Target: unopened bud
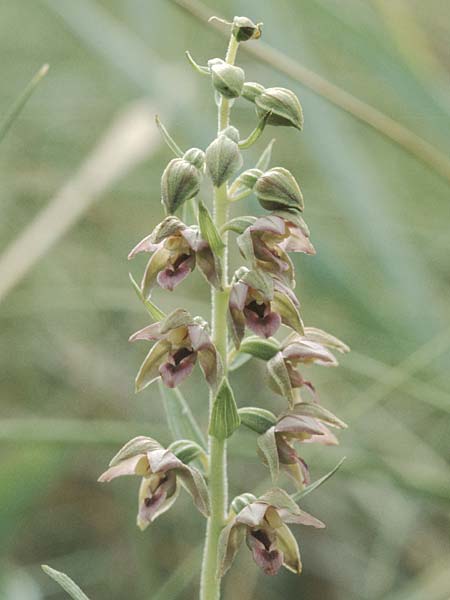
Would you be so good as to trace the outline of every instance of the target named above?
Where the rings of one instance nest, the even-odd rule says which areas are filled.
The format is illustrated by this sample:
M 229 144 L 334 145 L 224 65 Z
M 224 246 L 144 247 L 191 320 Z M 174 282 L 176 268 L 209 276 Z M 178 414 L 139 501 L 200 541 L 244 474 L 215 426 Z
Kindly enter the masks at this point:
M 254 101 L 256 105 L 258 115 L 262 117 L 269 112 L 270 114 L 266 123 L 277 126 L 292 126 L 300 130 L 303 128 L 303 112 L 299 101 L 296 95 L 291 90 L 279 87 L 265 89 L 263 92 L 255 97 Z
M 200 188 L 202 175 L 200 170 L 185 158 L 176 158 L 170 161 L 163 173 L 161 180 L 161 200 L 166 209 L 167 213 L 172 214 L 188 200 L 196 196 Z M 199 156 L 197 153 L 195 160 L 198 162 Z M 184 156 L 190 152 L 189 150 Z
M 262 23 L 256 24 L 246 17 L 234 17 L 232 31 L 232 33 L 238 42 L 247 41 L 253 39 L 258 39 L 261 35 L 262 31 L 261 30 Z
M 268 410 L 257 407 L 242 407 L 238 411 L 242 424 L 259 434 L 265 433 L 268 429 L 276 424 L 276 416 Z
M 228 128 L 218 136 L 209 146 L 206 151 L 206 166 L 213 183 L 215 187 L 219 187 L 229 179 L 242 165 L 243 161 L 237 142 L 229 137 L 230 131 L 234 136 L 233 128 Z
M 236 98 L 241 95 L 245 79 L 245 74 L 242 68 L 230 64 L 218 58 L 209 61 L 208 65 L 211 73 L 213 86 L 219 94 L 227 98 Z
M 262 94 L 265 90 L 264 86 L 255 82 L 246 82 L 243 87 L 242 93 L 242 97 L 252 102 L 255 102 L 256 98 Z
M 240 174 L 238 178 L 233 182 L 233 188 L 236 189 L 243 189 L 241 188 L 253 189 L 258 179 L 264 173 L 259 169 L 253 168 L 247 170 Z
M 244 493 L 234 498 L 231 504 L 231 508 L 235 514 L 239 514 L 245 507 L 252 503 L 256 501 L 256 497 L 250 493 Z
M 172 443 L 168 448 L 176 457 L 180 459 L 183 463 L 188 464 L 201 455 L 204 454 L 204 450 L 195 442 L 188 440 L 182 439 L 184 440 L 178 440 Z
M 255 186 L 255 192 L 261 205 L 268 210 L 288 209 L 302 211 L 304 207 L 302 193 L 293 175 L 287 170 L 281 167 L 276 167 L 267 171 L 261 176 L 258 179 Z
M 191 148 L 183 154 L 183 159 L 191 164 L 201 171 L 203 170 L 205 162 L 205 154 L 203 150 L 196 148 Z

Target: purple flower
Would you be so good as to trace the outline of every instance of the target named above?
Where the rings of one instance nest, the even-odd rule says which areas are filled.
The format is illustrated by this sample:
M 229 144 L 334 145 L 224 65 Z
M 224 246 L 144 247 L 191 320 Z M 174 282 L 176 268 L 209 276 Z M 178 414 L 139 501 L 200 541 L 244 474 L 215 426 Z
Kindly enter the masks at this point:
M 298 310 L 299 304 L 297 299 L 290 288 L 277 279 L 272 278 L 261 271 L 249 271 L 242 268 L 231 287 L 229 301 L 229 319 L 230 329 L 236 346 L 238 349 L 247 327 L 257 335 L 264 338 L 268 338 L 275 335 L 282 323 L 299 332 L 303 332 L 302 322 Z
M 274 482 L 278 479 L 279 469 L 283 470 L 295 483 L 299 490 L 310 483 L 309 468 L 303 458 L 299 456 L 294 444 L 299 442 L 304 443 L 316 442 L 325 445 L 338 445 L 338 440 L 326 425 L 328 424 L 338 428 L 346 426 L 331 413 L 316 404 L 304 403 L 298 403 L 291 411 L 284 413 L 278 418 L 276 423 L 258 438 L 258 448 L 265 464 L 270 467 L 271 475 Z
M 160 377 L 165 385 L 170 388 L 176 387 L 190 375 L 198 359 L 205 377 L 209 385 L 214 388 L 221 376 L 222 370 L 220 358 L 210 338 L 206 322 L 199 317 L 193 318 L 184 309 L 177 309 L 161 321 L 148 326 L 138 331 L 130 337 L 130 341 L 143 340 L 156 341 L 141 366 L 136 378 L 136 391 L 140 391 Z
M 224 574 L 230 567 L 237 552 L 244 539 L 257 565 L 268 575 L 276 575 L 282 566 L 298 574 L 302 573 L 302 565 L 298 545 L 287 524 L 301 524 L 321 528 L 326 527 L 323 523 L 314 517 L 300 509 L 287 493 L 276 487 L 257 499 L 249 494 L 245 494 L 241 498 L 245 498 L 247 505 L 239 511 L 224 529 L 219 542 L 220 575 Z M 239 498 L 232 502 L 235 505 L 239 504 Z
M 306 225 L 299 215 L 281 210 L 279 214 L 275 213 L 259 218 L 242 233 L 237 239 L 238 244 L 244 257 L 253 262 L 255 267 L 282 277 L 291 287 L 295 287 L 294 271 L 293 264 L 287 253 L 292 252 L 300 252 L 308 254 L 315 254 L 315 250 L 309 239 L 309 231 Z
M 296 333 L 289 335 L 283 343 L 279 352 L 267 362 L 268 382 L 272 390 L 281 395 L 286 396 L 293 405 L 299 397 L 298 389 L 304 386 L 314 394 L 315 390 L 311 382 L 305 380 L 298 370 L 299 365 L 315 364 L 325 366 L 338 366 L 337 361 L 331 350 L 343 353 L 348 352 L 349 348 L 342 342 L 333 336 L 317 328 L 305 327 L 303 335 Z
M 118 477 L 126 475 L 137 475 L 142 477 L 139 493 L 139 503 L 137 519 L 138 526 L 142 531 L 159 516 L 170 508 L 178 496 L 181 483 L 192 497 L 196 506 L 203 515 L 208 516 L 208 494 L 206 485 L 200 472 L 184 463 L 169 450 L 165 449 L 157 442 L 151 438 L 140 436 L 129 441 L 116 455 L 111 461 L 110 468 L 99 477 L 99 482 L 108 482 Z
M 198 227 L 185 225 L 177 217 L 168 216 L 146 237 L 131 251 L 128 256 L 129 260 L 141 252 L 153 253 L 146 268 L 141 285 L 143 295 L 148 298 L 154 286 L 158 284 L 161 288 L 171 291 L 191 273 L 197 264 L 204 277 L 214 286 L 220 287 L 220 276 L 218 263 L 208 243 L 202 239 Z

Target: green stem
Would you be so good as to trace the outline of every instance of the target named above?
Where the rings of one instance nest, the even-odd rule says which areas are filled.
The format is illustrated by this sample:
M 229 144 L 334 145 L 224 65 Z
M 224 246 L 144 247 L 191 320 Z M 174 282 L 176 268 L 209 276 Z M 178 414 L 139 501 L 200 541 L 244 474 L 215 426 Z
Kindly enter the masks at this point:
M 210 500 L 210 516 L 208 520 L 204 550 L 201 578 L 201 587 L 200 596 L 201 600 L 220 600 L 220 577 L 218 577 L 218 545 L 220 534 L 225 524 L 228 502 L 227 459 L 227 446 L 226 441 L 209 436 L 209 461 L 210 467 L 208 484 Z M 222 264 L 222 291 L 212 288 L 212 309 L 211 316 L 213 340 L 222 359 L 225 375 L 227 371 L 227 321 L 228 299 L 228 266 L 227 233 L 223 237 L 225 246 L 219 257 Z M 220 187 L 214 189 L 214 210 L 213 214 L 214 222 L 218 230 L 228 221 L 229 201 L 226 182 Z M 230 101 L 222 96 L 218 108 L 218 134 L 227 127 L 230 121 Z M 230 64 L 234 63 L 239 44 L 232 34 L 225 59 Z M 210 398 L 210 412 L 215 397 L 211 393 Z

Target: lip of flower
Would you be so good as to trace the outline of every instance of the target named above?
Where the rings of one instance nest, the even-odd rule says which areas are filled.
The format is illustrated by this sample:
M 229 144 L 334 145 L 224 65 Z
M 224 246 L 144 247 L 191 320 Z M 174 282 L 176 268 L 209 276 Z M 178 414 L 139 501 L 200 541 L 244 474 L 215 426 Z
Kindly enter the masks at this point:
M 206 379 L 210 386 L 214 387 L 219 379 L 221 371 L 220 359 L 203 322 L 196 321 L 185 310 L 179 309 L 172 313 L 164 320 L 146 327 L 138 331 L 130 337 L 130 341 L 144 340 L 156 342 L 143 362 L 136 378 L 136 390 L 140 391 L 160 377 L 165 385 L 170 388 L 176 387 L 190 375 L 198 359 Z

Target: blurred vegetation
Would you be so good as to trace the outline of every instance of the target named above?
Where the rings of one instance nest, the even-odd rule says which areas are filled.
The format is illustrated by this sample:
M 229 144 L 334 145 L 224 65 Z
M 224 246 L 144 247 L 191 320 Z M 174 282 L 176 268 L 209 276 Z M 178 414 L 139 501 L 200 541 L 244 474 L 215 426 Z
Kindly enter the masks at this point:
M 449 263 L 450 182 L 427 163 L 276 69 L 242 52 L 240 58 L 248 79 L 295 89 L 305 108 L 305 132 L 275 130 L 274 159 L 294 172 L 304 188 L 307 220 L 318 255 L 295 260 L 305 323 L 327 329 L 350 344 L 354 352 L 342 359 L 340 369 L 313 372 L 323 402 L 350 424 L 338 449 L 306 448 L 314 480 L 326 473 L 344 454 L 348 458 L 339 472 L 323 487 L 305 499 L 303 505 L 329 525 L 324 532 L 299 531 L 305 573 L 299 579 L 286 572 L 276 578 L 263 578 L 244 551 L 225 581 L 225 599 L 240 598 L 335 600 L 448 600 L 450 587 L 449 502 L 450 498 Z M 95 480 L 115 450 L 132 435 L 150 434 L 167 443 L 170 439 L 157 386 L 135 397 L 132 382 L 143 353 L 142 346 L 128 347 L 127 335 L 147 323 L 146 315 L 129 285 L 126 252 L 160 220 L 159 177 L 171 152 L 158 142 L 148 152 L 63 228 L 59 239 L 0 298 L 1 380 L 0 597 L 9 600 L 63 599 L 65 595 L 38 569 L 43 561 L 71 575 L 93 600 L 196 598 L 204 523 L 183 496 L 172 511 L 143 534 L 134 527 L 137 483 L 128 479 L 103 488 Z M 40 65 L 48 62 L 51 69 L 0 146 L 0 272 L 18 273 L 5 252 L 78 170 L 120 113 L 136 100 L 146 99 L 151 113 L 159 113 L 181 146 L 207 146 L 215 131 L 215 109 L 209 84 L 189 68 L 183 53 L 187 48 L 201 62 L 224 53 L 224 38 L 167 0 L 25 0 L 2 3 L 0 25 L 1 70 L 0 115 L 4 115 Z M 210 14 L 245 14 L 265 23 L 263 41 L 410 129 L 445 156 L 450 153 L 450 49 L 450 13 L 439 0 L 347 0 L 207 1 Z M 247 491 L 268 475 L 256 456 L 254 435 L 238 431 L 230 443 L 231 494 Z M 263 386 L 262 365 L 253 359 L 232 376 L 240 406 L 258 399 L 263 407 L 282 407 Z M 180 287 L 187 308 L 207 317 L 209 292 L 197 273 Z M 205 422 L 208 392 L 197 376 L 182 387 L 192 409 Z M 247 133 L 254 117 L 250 104 L 238 102 L 233 112 L 234 121 Z M 39 232 L 42 243 L 64 219 L 64 210 L 57 222 L 47 219 Z M 154 296 L 166 309 L 175 308 L 179 297 Z M 98 179 L 114 179 L 114 168 L 104 164 Z M 33 263 L 35 244 L 19 255 Z M 254 152 L 255 156 L 272 133 L 268 131 Z M 256 211 L 255 199 L 248 199 L 248 211 Z M 130 265 L 137 274 L 142 265 Z

